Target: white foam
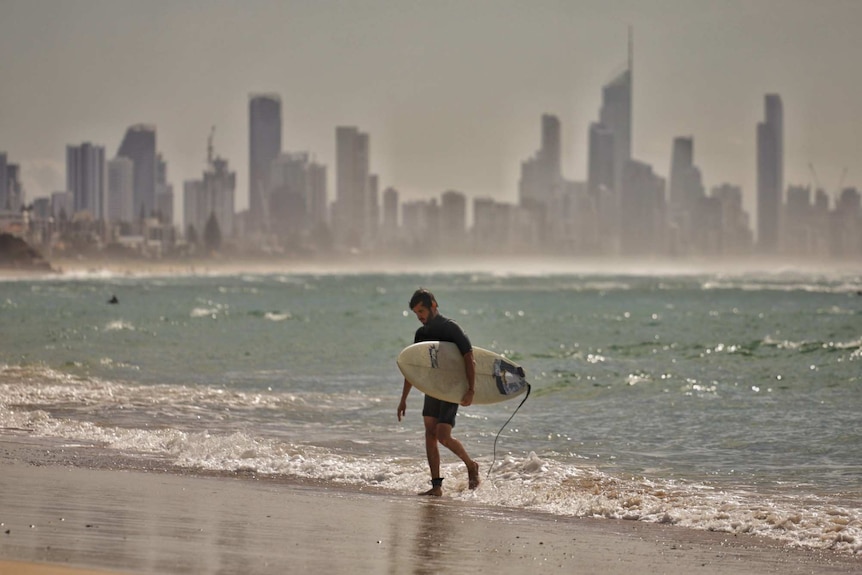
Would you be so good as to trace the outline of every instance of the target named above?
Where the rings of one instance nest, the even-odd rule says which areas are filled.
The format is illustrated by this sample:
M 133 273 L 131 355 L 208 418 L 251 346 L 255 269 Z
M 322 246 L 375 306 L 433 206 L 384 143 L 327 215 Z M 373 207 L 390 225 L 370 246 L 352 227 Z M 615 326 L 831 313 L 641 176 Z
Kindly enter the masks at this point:
M 195 318 L 199 318 L 210 317 L 214 319 L 216 318 L 220 310 L 214 307 L 209 308 L 201 307 L 194 307 L 190 313 L 190 317 Z
M 292 319 L 292 315 L 288 312 L 282 313 L 271 312 L 267 312 L 263 317 L 268 320 L 277 322 Z
M 103 330 L 107 332 L 114 331 L 135 331 L 135 327 L 129 322 L 122 320 L 115 320 L 106 324 Z
M 45 368 L 0 366 L 0 427 L 28 430 L 32 435 L 64 438 L 74 445 L 100 444 L 130 455 L 141 454 L 163 458 L 179 466 L 219 471 L 247 471 L 355 485 L 369 484 L 401 493 L 427 490 L 428 472 L 419 440 L 404 447 L 403 453 L 385 456 L 371 454 L 355 441 L 345 442 L 342 450 L 312 444 L 314 433 L 292 436 L 264 437 L 246 417 L 237 417 L 241 429 L 206 430 L 206 423 L 217 424 L 216 414 L 264 408 L 284 413 L 293 408 L 319 407 L 319 399 L 272 392 L 244 393 L 193 386 L 139 386 L 67 375 Z M 794 545 L 862 554 L 862 509 L 844 507 L 824 498 L 769 495 L 741 490 L 722 490 L 713 485 L 658 478 L 617 476 L 590 465 L 575 455 L 559 460 L 557 455 L 515 454 L 506 456 L 496 464 L 489 479 L 485 479 L 491 460 L 479 458 L 484 485 L 476 491 L 468 490 L 464 464 L 449 461 L 443 464 L 444 488 L 449 497 L 499 507 L 523 509 L 565 516 L 614 518 L 664 523 L 731 533 L 749 533 L 771 537 Z M 84 418 L 91 409 L 100 414 L 97 421 L 108 421 L 104 414 L 108 409 L 158 413 L 161 427 L 100 423 Z M 187 418 L 201 414 L 201 422 L 184 426 L 173 422 L 175 413 Z

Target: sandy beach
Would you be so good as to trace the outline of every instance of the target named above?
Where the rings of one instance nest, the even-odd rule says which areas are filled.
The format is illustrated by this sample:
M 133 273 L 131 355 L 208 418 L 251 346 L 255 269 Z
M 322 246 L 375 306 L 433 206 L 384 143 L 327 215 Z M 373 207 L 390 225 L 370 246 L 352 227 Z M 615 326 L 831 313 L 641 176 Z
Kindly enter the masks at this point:
M 562 519 L 538 514 L 491 509 L 467 502 L 301 483 L 246 474 L 214 476 L 165 469 L 157 460 L 143 467 L 118 457 L 114 469 L 88 469 L 90 447 L 73 447 L 8 430 L 0 438 L 0 574 L 79 575 L 94 573 L 274 573 L 297 572 L 358 573 L 433 573 L 444 572 L 513 574 L 526 572 L 627 574 L 650 573 L 750 574 L 855 573 L 862 569 L 862 558 L 785 547 L 775 541 L 637 522 L 596 519 Z

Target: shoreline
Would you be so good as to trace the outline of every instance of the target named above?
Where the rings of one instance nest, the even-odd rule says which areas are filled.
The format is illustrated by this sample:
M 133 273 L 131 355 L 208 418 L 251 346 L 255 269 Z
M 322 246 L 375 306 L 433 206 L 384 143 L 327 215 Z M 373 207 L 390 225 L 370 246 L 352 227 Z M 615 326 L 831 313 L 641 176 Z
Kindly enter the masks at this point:
M 157 460 L 142 461 L 117 455 L 111 469 L 93 468 L 93 461 L 105 460 L 98 447 L 74 447 L 5 430 L 0 437 L 0 574 L 19 572 L 22 561 L 33 575 L 81 575 L 100 572 L 140 574 L 240 572 L 271 573 L 315 569 L 333 573 L 430 572 L 458 571 L 468 573 L 492 572 L 507 575 L 538 569 L 553 573 L 589 572 L 629 575 L 633 572 L 718 575 L 750 573 L 800 574 L 805 573 L 846 574 L 862 569 L 862 557 L 787 547 L 776 541 L 753 536 L 693 530 L 676 526 L 620 520 L 561 517 L 516 510 L 503 510 L 446 498 L 422 498 L 374 489 L 354 488 L 250 474 L 206 473 L 174 469 Z M 61 567 L 86 571 L 57 571 Z
M 221 258 L 142 260 L 67 258 L 55 258 L 50 262 L 51 270 L 0 267 L 0 279 L 62 279 L 112 277 L 128 278 L 213 276 L 242 274 L 257 275 L 286 274 L 383 274 L 482 273 L 512 275 L 576 274 L 595 275 L 626 275 L 639 276 L 670 275 L 739 274 L 778 275 L 790 273 L 841 275 L 862 274 L 862 265 L 856 260 L 840 260 L 818 261 L 787 258 L 765 258 L 754 256 L 734 259 L 678 258 L 575 257 L 522 255 L 431 256 L 419 266 L 413 257 L 364 255 L 336 256 L 316 259 L 288 258 Z

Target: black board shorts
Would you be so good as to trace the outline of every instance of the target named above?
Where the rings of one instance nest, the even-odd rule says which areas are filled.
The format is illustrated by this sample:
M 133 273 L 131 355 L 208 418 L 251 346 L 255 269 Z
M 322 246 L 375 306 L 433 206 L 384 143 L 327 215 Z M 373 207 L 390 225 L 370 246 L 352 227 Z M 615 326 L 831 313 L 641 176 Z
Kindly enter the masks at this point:
M 425 397 L 422 415 L 436 418 L 438 422 L 450 425 L 454 428 L 456 415 L 460 404 L 448 402 L 425 395 Z

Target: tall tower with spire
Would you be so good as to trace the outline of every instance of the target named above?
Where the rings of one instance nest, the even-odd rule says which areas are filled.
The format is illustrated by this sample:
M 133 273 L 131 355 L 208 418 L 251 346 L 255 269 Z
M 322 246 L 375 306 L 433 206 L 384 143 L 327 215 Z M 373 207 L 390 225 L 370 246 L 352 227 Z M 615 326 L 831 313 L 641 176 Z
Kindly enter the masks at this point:
M 601 226 L 606 237 L 615 238 L 619 236 L 620 204 L 624 169 L 632 157 L 632 91 L 633 69 L 633 34 L 631 26 L 628 32 L 628 55 L 626 68 L 602 88 L 602 102 L 599 112 L 599 121 L 591 124 L 589 129 L 588 188 L 599 207 Z

